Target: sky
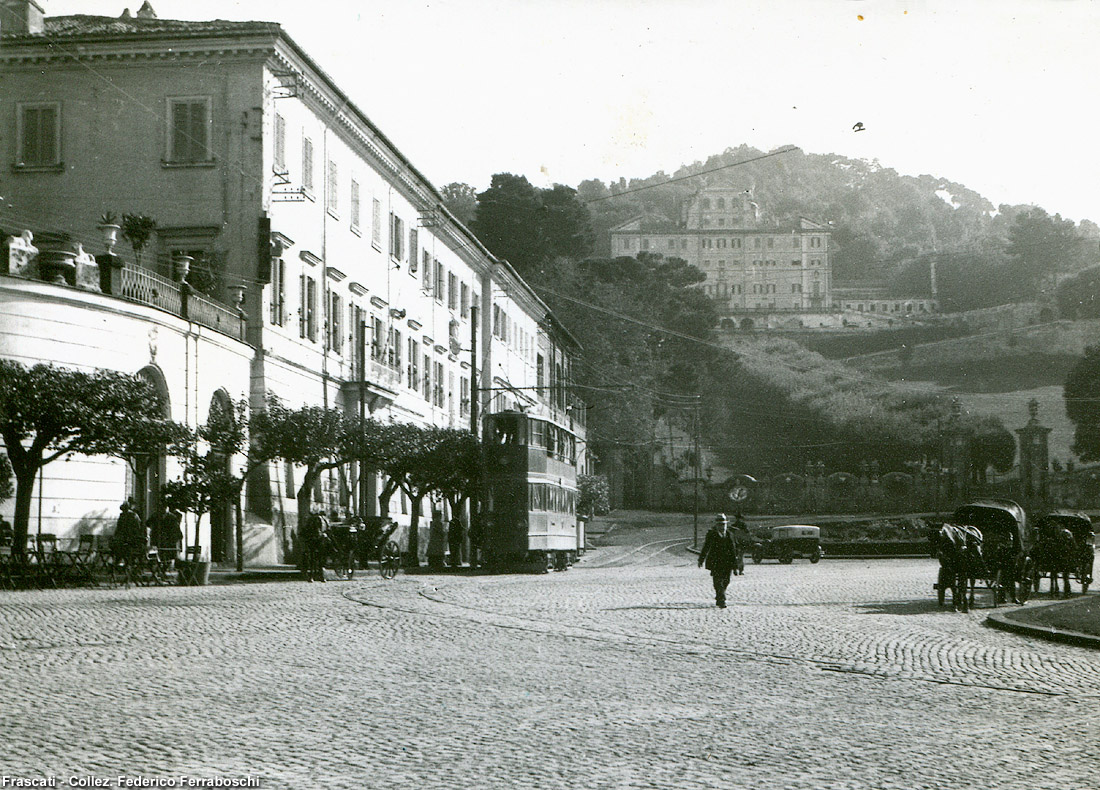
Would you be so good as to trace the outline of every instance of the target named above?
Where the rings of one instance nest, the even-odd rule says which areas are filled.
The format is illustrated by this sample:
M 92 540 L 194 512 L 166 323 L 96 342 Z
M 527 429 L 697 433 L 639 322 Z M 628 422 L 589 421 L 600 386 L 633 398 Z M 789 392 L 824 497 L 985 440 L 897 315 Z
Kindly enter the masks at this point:
M 1035 204 L 1069 219 L 1100 221 L 1100 160 L 1097 137 L 1100 72 L 1100 3 L 1078 0 L 943 1 L 929 0 L 504 0 L 152 0 L 160 18 L 277 21 L 351 97 L 399 149 L 437 188 L 456 180 L 483 190 L 498 171 L 522 174 L 538 186 L 650 176 L 743 144 L 767 151 L 794 144 L 804 151 L 872 160 L 906 175 L 929 174 L 965 185 L 997 204 Z M 128 2 L 135 12 L 142 0 L 39 0 L 48 15 L 79 13 L 118 16 Z

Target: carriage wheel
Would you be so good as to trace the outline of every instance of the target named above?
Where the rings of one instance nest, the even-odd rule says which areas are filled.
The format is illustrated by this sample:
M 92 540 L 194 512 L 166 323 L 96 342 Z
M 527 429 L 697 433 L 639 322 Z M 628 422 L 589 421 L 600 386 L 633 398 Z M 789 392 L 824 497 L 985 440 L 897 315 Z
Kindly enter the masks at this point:
M 391 540 L 386 543 L 381 552 L 380 557 L 380 572 L 382 577 L 386 579 L 391 579 L 396 576 L 400 563 L 400 551 L 396 542 Z

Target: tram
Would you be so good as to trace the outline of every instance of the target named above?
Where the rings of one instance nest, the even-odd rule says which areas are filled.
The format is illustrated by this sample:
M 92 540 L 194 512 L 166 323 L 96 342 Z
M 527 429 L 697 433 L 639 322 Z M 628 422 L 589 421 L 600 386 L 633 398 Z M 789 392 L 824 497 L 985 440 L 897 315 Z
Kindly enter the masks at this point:
M 580 546 L 577 519 L 577 437 L 572 431 L 557 422 L 517 411 L 504 411 L 486 416 L 484 424 L 485 476 L 482 549 L 489 566 L 564 570 L 576 560 Z

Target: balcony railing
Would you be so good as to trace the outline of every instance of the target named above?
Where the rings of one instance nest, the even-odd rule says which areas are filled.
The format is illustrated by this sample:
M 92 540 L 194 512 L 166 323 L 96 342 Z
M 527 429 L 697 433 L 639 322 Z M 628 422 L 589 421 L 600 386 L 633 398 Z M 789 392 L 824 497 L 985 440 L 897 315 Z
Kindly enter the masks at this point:
M 243 341 L 245 337 L 246 321 L 242 314 L 205 296 L 146 269 L 126 267 L 112 270 L 111 289 L 112 294 L 133 301 L 149 305 Z

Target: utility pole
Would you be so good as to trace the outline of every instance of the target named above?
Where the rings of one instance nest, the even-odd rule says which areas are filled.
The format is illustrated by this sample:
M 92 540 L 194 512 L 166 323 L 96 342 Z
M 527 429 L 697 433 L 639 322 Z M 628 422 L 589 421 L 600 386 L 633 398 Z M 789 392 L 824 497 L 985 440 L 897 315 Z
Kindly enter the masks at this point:
M 698 544 L 699 514 L 699 482 L 701 471 L 699 426 L 700 418 L 700 404 L 697 399 L 693 415 L 694 431 L 694 496 L 693 519 L 693 548 L 697 548 Z

